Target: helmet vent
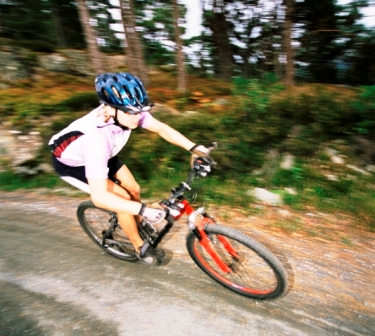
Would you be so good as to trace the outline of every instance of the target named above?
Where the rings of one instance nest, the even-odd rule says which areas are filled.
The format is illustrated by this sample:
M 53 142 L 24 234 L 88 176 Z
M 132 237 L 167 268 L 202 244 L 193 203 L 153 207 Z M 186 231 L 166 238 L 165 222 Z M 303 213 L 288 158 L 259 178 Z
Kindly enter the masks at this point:
M 142 100 L 142 96 L 139 89 L 137 88 L 135 88 L 135 96 L 137 100 L 137 101 L 141 101 Z
M 101 92 L 107 99 L 109 99 L 109 95 L 107 91 L 103 88 L 102 87 Z
M 127 86 L 123 86 L 123 88 L 128 98 L 131 98 L 132 96 L 132 94 Z
M 121 99 L 121 96 L 116 87 L 112 86 L 111 89 L 112 87 L 112 91 L 113 91 L 117 98 Z

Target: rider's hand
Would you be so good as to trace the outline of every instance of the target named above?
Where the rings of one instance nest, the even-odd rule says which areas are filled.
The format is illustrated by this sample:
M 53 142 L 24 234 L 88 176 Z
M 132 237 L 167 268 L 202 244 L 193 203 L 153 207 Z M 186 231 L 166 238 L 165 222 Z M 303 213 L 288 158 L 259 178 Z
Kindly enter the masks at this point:
M 158 209 L 150 207 L 148 207 L 144 204 L 143 203 L 140 211 L 139 214 L 140 215 L 147 221 L 151 224 L 157 224 L 163 221 L 165 218 L 167 214 L 165 210 L 163 209 Z
M 190 150 L 190 151 L 194 157 L 199 157 L 203 156 L 204 157 L 208 155 L 210 151 L 209 149 L 202 145 L 197 145 L 196 143 Z
M 191 169 L 192 168 L 194 167 L 194 160 L 198 157 L 207 157 L 210 151 L 209 149 L 202 145 L 197 145 L 196 143 L 190 150 L 190 151 L 192 154 L 190 162 Z

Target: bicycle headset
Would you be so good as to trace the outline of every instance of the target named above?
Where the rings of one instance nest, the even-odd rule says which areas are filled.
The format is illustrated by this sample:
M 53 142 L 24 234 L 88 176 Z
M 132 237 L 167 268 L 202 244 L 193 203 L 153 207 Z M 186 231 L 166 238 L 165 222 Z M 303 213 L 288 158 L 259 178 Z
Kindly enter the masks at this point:
M 150 109 L 149 104 L 149 99 L 145 89 L 141 81 L 137 77 L 125 72 L 119 72 L 117 73 L 106 73 L 98 75 L 95 80 L 95 85 L 96 91 L 99 97 L 99 101 L 116 109 L 119 109 L 130 114 L 136 114 L 142 111 L 146 111 Z

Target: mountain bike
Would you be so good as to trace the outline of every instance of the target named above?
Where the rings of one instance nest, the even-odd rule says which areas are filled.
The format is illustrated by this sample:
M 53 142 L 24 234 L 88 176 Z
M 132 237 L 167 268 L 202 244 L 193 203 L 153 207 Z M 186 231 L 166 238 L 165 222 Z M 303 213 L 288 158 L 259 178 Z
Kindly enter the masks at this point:
M 169 197 L 159 202 L 160 206 L 166 209 L 168 214 L 162 227 L 154 226 L 144 220 L 139 224 L 138 228 L 141 238 L 156 247 L 178 219 L 187 214 L 189 230 L 186 240 L 187 251 L 197 266 L 217 282 L 233 292 L 255 299 L 267 299 L 279 297 L 285 294 L 287 287 L 287 272 L 278 258 L 258 241 L 235 229 L 221 225 L 201 207 L 195 209 L 192 204 L 197 196 L 197 190 L 192 188 L 192 180 L 207 176 L 216 164 L 209 156 L 195 158 L 192 163 L 188 178 L 178 186 L 172 189 Z M 108 253 L 118 258 L 128 261 L 138 261 L 134 248 L 122 230 L 118 222 L 116 213 L 96 207 L 91 201 L 85 201 L 78 205 L 77 214 L 80 225 L 92 240 Z M 217 144 L 213 144 L 210 151 L 215 148 Z

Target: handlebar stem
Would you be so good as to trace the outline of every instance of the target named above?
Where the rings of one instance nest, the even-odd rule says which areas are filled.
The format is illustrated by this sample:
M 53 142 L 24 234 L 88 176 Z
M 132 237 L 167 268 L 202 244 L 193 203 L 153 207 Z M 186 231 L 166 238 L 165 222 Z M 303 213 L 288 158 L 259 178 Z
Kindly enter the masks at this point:
M 195 223 L 197 214 L 198 215 L 200 215 L 204 213 L 205 211 L 204 207 L 201 207 L 199 208 L 193 212 L 188 216 L 188 224 L 190 229 L 193 230 L 196 228 L 196 224 Z

